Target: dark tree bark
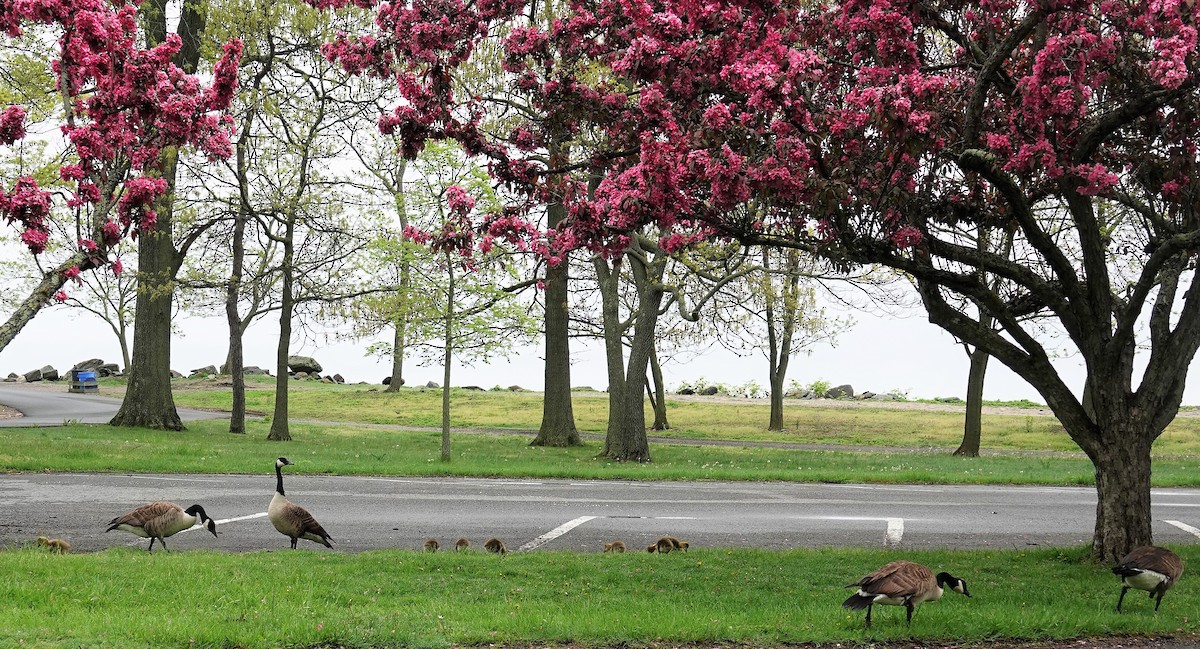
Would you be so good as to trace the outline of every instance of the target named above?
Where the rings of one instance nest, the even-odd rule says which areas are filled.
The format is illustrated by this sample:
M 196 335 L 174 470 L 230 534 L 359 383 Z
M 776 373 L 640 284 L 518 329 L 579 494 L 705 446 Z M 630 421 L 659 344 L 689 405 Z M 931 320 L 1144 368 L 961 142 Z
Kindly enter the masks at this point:
M 442 427 L 440 453 L 441 462 L 451 462 L 450 415 L 451 411 L 450 386 L 454 344 L 454 311 L 455 289 L 454 261 L 451 252 L 446 252 L 447 279 L 446 302 L 446 310 L 444 322 L 444 341 L 442 403 Z
M 406 342 L 405 332 L 406 328 L 405 322 L 401 321 L 396 321 L 393 327 L 392 365 L 389 382 L 385 389 L 385 392 L 398 392 L 404 382 L 403 375 L 403 370 Z M 402 285 L 401 290 L 405 290 Z
M 650 358 L 650 374 L 651 380 L 647 385 L 647 389 L 654 413 L 654 421 L 651 427 L 654 431 L 670 430 L 666 405 L 666 389 L 663 375 L 656 350 L 652 348 Z
M 245 217 L 244 211 L 240 208 L 235 216 L 235 222 L 232 245 L 232 267 L 227 289 L 225 309 L 229 331 L 229 348 L 226 369 L 232 378 L 232 406 L 229 431 L 236 434 L 246 433 L 245 425 L 246 403 L 244 368 L 243 341 L 240 316 L 238 310 L 238 300 L 243 270 Z M 239 168 L 242 164 L 243 152 L 239 147 Z
M 184 428 L 175 406 L 170 382 L 171 344 L 171 320 L 175 277 L 182 260 L 172 240 L 173 206 L 179 150 L 172 148 L 162 151 L 158 161 L 159 176 L 168 182 L 168 192 L 154 204 L 158 217 L 155 230 L 142 234 L 138 242 L 138 273 L 139 285 L 132 357 L 129 369 L 130 377 L 122 405 L 110 424 L 176 430 Z M 199 63 L 199 40 L 205 26 L 205 16 L 197 0 L 186 0 L 177 29 L 184 45 L 172 61 L 186 72 L 194 73 Z M 166 0 L 151 0 L 142 5 L 148 47 L 155 47 L 166 40 Z
M 569 259 L 565 256 L 559 266 L 547 266 L 545 285 L 545 307 L 544 322 L 545 350 L 543 416 L 538 434 L 531 443 L 532 446 L 565 447 L 583 445 L 574 420 L 571 383 L 569 333 Z M 547 205 L 547 227 L 551 229 L 558 227 L 568 214 L 565 207 L 560 201 Z M 552 145 L 553 166 L 558 166 L 560 158 L 565 159 L 565 153 L 560 147 Z
M 275 401 L 270 430 L 267 439 L 275 441 L 291 441 L 289 426 L 288 405 L 289 386 L 288 361 L 294 307 L 293 298 L 293 274 L 295 218 L 290 216 L 285 218 L 285 232 L 278 240 L 283 246 L 283 256 L 281 268 L 280 330 L 277 348 Z
M 167 194 L 154 204 L 158 217 L 155 229 L 140 235 L 138 246 L 138 291 L 132 356 L 127 389 L 120 408 L 110 423 L 115 426 L 131 426 L 171 430 L 183 430 L 184 426 L 175 406 L 171 386 L 171 325 L 175 276 L 181 262 L 172 242 L 172 220 L 177 150 L 162 152 L 159 160 L 163 176 L 171 184 Z
M 978 457 L 980 452 L 982 413 L 983 398 L 987 367 L 990 356 L 987 352 L 977 348 L 970 355 L 969 374 L 968 372 L 964 426 L 964 435 L 959 447 L 952 453 L 957 456 Z

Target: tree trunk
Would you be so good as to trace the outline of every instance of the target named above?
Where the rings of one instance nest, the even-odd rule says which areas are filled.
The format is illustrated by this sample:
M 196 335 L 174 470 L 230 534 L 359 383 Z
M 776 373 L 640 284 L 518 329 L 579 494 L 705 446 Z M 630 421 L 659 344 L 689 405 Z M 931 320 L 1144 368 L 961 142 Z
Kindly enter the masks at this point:
M 784 379 L 783 373 L 776 371 L 772 371 L 770 375 L 770 409 L 768 430 L 775 431 L 784 431 L 784 411 L 783 407 L 784 389 L 783 383 Z
M 442 430 L 440 454 L 441 461 L 446 462 L 451 461 L 450 418 L 450 387 L 453 344 L 454 288 L 454 269 L 451 254 L 447 252 L 447 292 L 446 313 L 444 327 L 444 364 L 442 394 Z
M 1095 467 L 1097 502 L 1093 555 L 1103 563 L 1114 564 L 1135 547 L 1152 544 L 1150 493 L 1151 467 L 1150 444 L 1140 443 L 1136 433 L 1121 432 L 1118 443 L 1104 445 L 1092 457 Z
M 398 392 L 404 382 L 403 375 L 403 364 L 405 353 L 405 322 L 401 321 L 394 322 L 394 332 L 392 354 L 392 367 L 389 382 L 385 389 L 385 392 Z M 401 290 L 405 290 L 402 284 Z
M 968 377 L 963 440 L 953 454 L 957 456 L 979 457 L 981 433 L 982 406 L 986 371 L 990 355 L 984 350 L 977 348 L 970 354 L 970 361 Z
M 276 368 L 276 385 L 274 409 L 268 440 L 281 441 L 291 441 L 288 416 L 288 404 L 289 378 L 287 361 L 289 352 L 293 312 L 293 247 L 295 223 L 294 217 L 289 217 L 285 225 L 285 233 L 282 238 L 283 250 L 280 310 L 280 333 L 277 347 Z
M 556 447 L 582 446 L 582 442 L 574 421 L 571 384 L 569 336 L 569 260 L 565 257 L 558 266 L 549 266 L 546 271 L 545 294 L 545 350 L 543 416 L 539 432 L 530 445 Z M 558 202 L 547 207 L 548 227 L 554 228 L 566 217 L 565 208 Z
M 65 285 L 66 279 L 63 272 L 82 263 L 84 256 L 77 253 L 46 274 L 38 285 L 10 316 L 8 320 L 0 327 L 0 350 L 4 349 L 37 314 L 42 307 L 50 303 L 54 294 Z
M 127 388 L 121 407 L 109 424 L 118 426 L 133 426 L 169 430 L 183 430 L 184 426 L 176 409 L 171 388 L 171 328 L 174 280 L 180 262 L 172 241 L 174 185 L 178 156 L 178 149 L 167 149 L 160 154 L 161 176 L 169 182 L 168 192 L 153 204 L 158 216 L 155 229 L 141 234 L 138 243 L 138 287 L 132 357 Z
M 663 374 L 658 359 L 656 351 L 652 349 L 650 356 L 650 372 L 652 379 L 652 389 L 650 396 L 654 412 L 654 422 L 651 428 L 657 431 L 670 430 L 666 406 L 666 393 Z M 651 386 L 647 385 L 649 391 Z
M 238 304 L 244 260 L 244 237 L 245 215 L 243 210 L 239 209 L 235 216 L 235 222 L 232 245 L 232 267 L 227 289 L 225 309 L 229 331 L 229 348 L 226 369 L 232 378 L 232 406 L 229 433 L 242 434 L 246 433 L 245 422 L 246 398 L 245 391 L 243 340 Z M 244 155 L 239 147 L 239 166 Z

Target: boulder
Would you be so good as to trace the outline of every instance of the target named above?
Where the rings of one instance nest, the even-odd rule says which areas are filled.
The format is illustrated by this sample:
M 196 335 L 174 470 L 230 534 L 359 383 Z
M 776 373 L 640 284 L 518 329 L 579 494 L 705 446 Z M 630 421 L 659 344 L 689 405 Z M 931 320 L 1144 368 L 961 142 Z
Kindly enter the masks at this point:
M 58 370 L 51 366 L 48 365 L 41 368 L 42 380 L 51 381 L 56 381 L 60 378 Z
M 699 394 L 706 396 L 712 396 L 718 394 L 719 388 L 715 386 L 709 386 L 702 389 Z
M 507 388 L 509 391 L 516 392 L 521 392 L 526 391 L 524 388 L 518 385 L 511 385 Z
M 848 384 L 845 384 L 833 387 L 826 391 L 825 398 L 831 399 L 854 398 L 855 392 L 852 386 Z
M 323 367 L 313 358 L 304 356 L 293 355 L 288 357 L 287 362 L 288 368 L 293 372 L 305 372 L 310 374 L 314 373 L 318 374 L 323 371 Z
M 184 376 L 179 372 L 175 370 L 171 370 L 170 373 L 171 378 L 176 379 L 184 378 Z
M 10 373 L 4 380 L 4 382 L 15 382 L 19 381 L 22 377 L 14 373 Z
M 382 381 L 382 385 L 390 385 L 392 380 L 392 376 L 386 376 Z
M 442 386 L 436 382 L 432 381 L 428 381 L 425 385 L 424 387 L 426 388 L 433 389 L 438 389 Z
M 307 379 L 309 376 L 308 372 L 302 371 L 296 371 L 290 375 L 292 379 L 298 380 Z
M 331 377 L 327 376 L 319 379 L 321 382 L 325 383 L 334 384 L 335 380 Z
M 249 366 L 243 368 L 243 375 L 270 375 L 270 371 L 266 369 L 255 366 Z
M 119 366 L 114 363 L 104 363 L 96 368 L 97 375 L 101 377 L 118 376 L 121 374 Z
M 345 380 L 343 376 L 339 374 L 334 374 L 331 378 L 334 383 L 339 384 L 344 384 Z
M 685 387 L 678 390 L 678 394 L 683 395 L 695 395 L 696 391 L 689 387 Z
M 98 371 L 101 367 L 105 365 L 104 361 L 102 359 L 95 358 L 83 361 L 76 364 L 72 369 L 86 371 Z
M 462 386 L 461 390 L 474 391 L 485 391 L 482 387 L 475 385 L 469 385 L 467 386 Z
M 210 376 L 216 376 L 218 373 L 217 369 L 214 365 L 211 365 L 192 370 L 188 378 L 200 378 Z

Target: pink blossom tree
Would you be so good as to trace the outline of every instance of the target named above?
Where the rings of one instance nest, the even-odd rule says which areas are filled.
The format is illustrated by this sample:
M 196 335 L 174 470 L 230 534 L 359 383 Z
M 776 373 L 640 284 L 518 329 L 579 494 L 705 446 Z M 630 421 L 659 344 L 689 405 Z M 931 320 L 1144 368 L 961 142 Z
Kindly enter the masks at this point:
M 47 302 L 66 299 L 64 286 L 83 272 L 106 266 L 119 274 L 121 263 L 107 254 L 124 236 L 138 237 L 154 231 L 159 216 L 153 206 L 168 187 L 156 170 L 161 151 L 172 147 L 193 146 L 214 159 L 230 154 L 229 125 L 222 112 L 227 108 L 236 84 L 240 43 L 229 43 L 214 72 L 212 84 L 205 86 L 170 62 L 183 45 L 176 35 L 149 49 L 139 47 L 135 5 L 105 0 L 31 0 L 0 5 L 0 25 L 10 37 L 20 36 L 23 24 L 41 24 L 59 33 L 52 69 L 62 106 L 60 131 L 71 152 L 59 175 L 71 191 L 63 201 L 29 177 L 4 179 L 5 187 L 0 187 L 0 212 L 6 222 L 21 230 L 20 238 L 34 256 L 44 254 L 51 222 L 74 221 L 79 245 L 64 259 L 58 261 L 0 329 L 0 349 L 7 345 Z M 27 136 L 26 111 L 22 106 L 9 106 L 0 113 L 0 144 L 10 145 Z
M 1150 450 L 1180 406 L 1187 370 L 1200 344 L 1200 293 L 1193 284 L 1196 250 L 1200 247 L 1196 6 L 1192 0 L 893 1 L 850 0 L 834 3 L 782 3 L 771 0 L 577 0 L 549 30 L 512 30 L 507 37 L 508 65 L 520 86 L 542 93 L 550 121 L 600 135 L 590 164 L 599 171 L 594 188 L 564 191 L 571 216 L 546 240 L 549 252 L 581 245 L 609 255 L 624 249 L 636 229 L 654 223 L 674 245 L 713 237 L 808 250 L 839 268 L 881 263 L 913 276 L 932 322 L 1002 362 L 1037 389 L 1096 468 L 1097 511 L 1093 553 L 1104 561 L 1117 559 L 1133 546 L 1150 543 Z M 539 169 L 478 136 L 470 101 L 452 102 L 446 76 L 500 17 L 520 11 L 520 3 L 443 1 L 383 5 L 378 17 L 383 38 L 346 39 L 331 47 L 349 68 L 403 64 L 397 79 L 407 102 L 381 122 L 415 148 L 427 137 L 458 137 L 491 158 L 500 178 L 535 184 Z M 1089 370 L 1085 385 L 1068 385 L 1027 317 L 1034 314 L 1053 320 Z M 981 227 L 1013 235 L 1011 256 L 993 255 L 973 244 Z M 493 235 L 526 236 L 519 222 L 493 221 Z M 976 304 L 998 329 L 983 326 L 965 304 Z

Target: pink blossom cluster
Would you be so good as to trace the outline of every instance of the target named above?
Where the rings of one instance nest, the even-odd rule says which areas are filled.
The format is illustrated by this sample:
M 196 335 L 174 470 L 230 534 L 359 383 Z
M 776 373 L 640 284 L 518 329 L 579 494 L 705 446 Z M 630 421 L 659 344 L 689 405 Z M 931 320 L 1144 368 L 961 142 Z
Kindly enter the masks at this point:
M 117 211 L 124 228 L 109 220 L 94 235 L 79 242 L 92 267 L 106 262 L 105 253 L 126 233 L 153 228 L 156 214 L 148 207 L 167 190 L 165 181 L 148 177 L 164 147 L 191 145 L 214 159 L 229 156 L 232 122 L 226 114 L 236 88 L 241 42 L 228 43 L 214 71 L 212 85 L 205 87 L 170 61 L 180 48 L 180 39 L 173 34 L 162 44 L 149 50 L 138 47 L 137 6 L 109 0 L 18 0 L 0 5 L 0 23 L 9 36 L 20 35 L 22 23 L 38 23 L 58 29 L 61 35 L 52 68 L 71 114 L 61 127 L 78 161 L 62 166 L 59 176 L 76 187 L 66 206 L 76 210 L 120 198 Z M 0 209 L 8 223 L 18 223 L 24 230 L 20 238 L 35 255 L 44 251 L 49 238 L 50 194 L 26 177 L 0 198 Z M 0 114 L 0 143 L 10 144 L 24 136 L 24 109 L 13 105 Z M 107 196 L 100 187 L 111 187 L 116 173 L 116 192 Z M 119 262 L 113 262 L 113 272 L 120 272 Z
M 1192 0 L 984 0 L 972 3 L 847 0 L 831 3 L 783 3 L 773 0 L 573 0 L 546 29 L 528 26 L 521 1 L 466 3 L 459 0 L 417 0 L 379 6 L 376 33 L 344 37 L 326 51 L 350 70 L 395 77 L 405 103 L 380 121 L 380 128 L 401 135 L 405 155 L 415 155 L 429 138 L 457 139 L 472 154 L 486 156 L 493 177 L 523 194 L 518 212 L 494 216 L 479 245 L 520 238 L 537 253 L 556 258 L 572 246 L 620 255 L 636 230 L 657 227 L 664 246 L 675 249 L 712 237 L 786 236 L 820 248 L 854 244 L 913 256 L 932 239 L 930 221 L 1003 213 L 1006 199 L 993 182 L 1003 173 L 1030 196 L 1106 196 L 1117 190 L 1134 166 L 1153 159 L 1167 176 L 1148 190 L 1175 201 L 1196 191 L 1197 93 L 1197 4 Z M 457 68 L 474 54 L 482 38 L 505 32 L 503 68 L 531 111 L 501 139 L 479 129 L 483 100 L 455 95 Z M 570 217 L 550 235 L 528 227 L 527 206 L 556 201 L 566 204 Z M 588 143 L 573 166 L 547 161 L 546 149 L 565 141 Z M 954 205 L 954 209 L 917 214 L 932 205 Z

